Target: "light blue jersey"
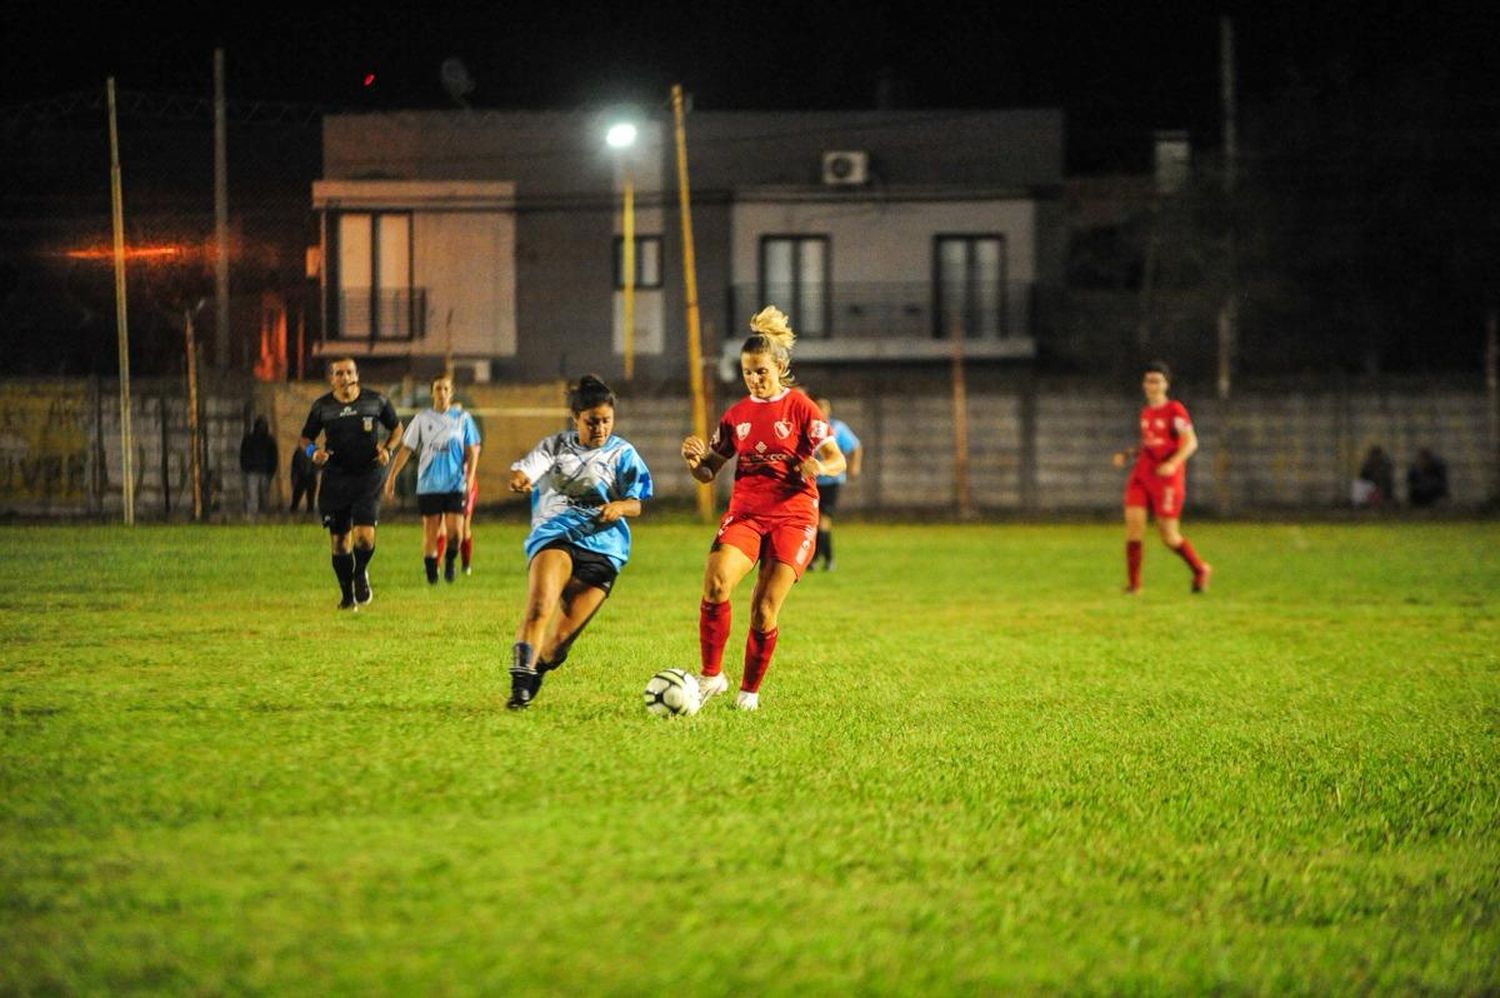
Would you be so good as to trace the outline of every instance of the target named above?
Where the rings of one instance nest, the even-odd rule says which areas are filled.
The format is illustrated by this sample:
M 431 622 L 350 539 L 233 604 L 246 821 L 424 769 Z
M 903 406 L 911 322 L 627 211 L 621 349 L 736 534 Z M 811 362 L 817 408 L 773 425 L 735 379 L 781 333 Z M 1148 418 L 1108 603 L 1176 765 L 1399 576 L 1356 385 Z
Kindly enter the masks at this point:
M 464 473 L 464 460 L 467 447 L 480 445 L 480 436 L 473 418 L 460 407 L 454 406 L 442 413 L 429 408 L 414 416 L 403 437 L 403 444 L 418 455 L 419 460 L 416 493 L 423 494 L 467 493 L 467 484 Z
M 531 531 L 524 544 L 528 560 L 549 543 L 561 540 L 609 558 L 618 571 L 630 557 L 631 535 L 625 517 L 605 526 L 598 522 L 598 510 L 604 503 L 626 499 L 648 500 L 654 494 L 650 471 L 631 443 L 612 434 L 601 447 L 589 449 L 580 442 L 576 432 L 569 430 L 545 438 L 529 453 L 510 467 L 531 479 Z
M 836 418 L 829 418 L 830 434 L 843 454 L 847 457 L 861 446 L 860 441 L 847 424 Z M 847 472 L 842 472 L 835 476 L 817 476 L 816 485 L 823 486 L 846 483 L 847 479 Z

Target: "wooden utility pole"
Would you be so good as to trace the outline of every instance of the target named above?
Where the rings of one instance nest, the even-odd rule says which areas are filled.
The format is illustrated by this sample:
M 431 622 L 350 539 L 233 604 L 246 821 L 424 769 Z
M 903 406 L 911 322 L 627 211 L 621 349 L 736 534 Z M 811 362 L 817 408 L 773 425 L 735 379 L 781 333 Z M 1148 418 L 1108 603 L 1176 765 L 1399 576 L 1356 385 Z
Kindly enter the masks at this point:
M 685 132 L 683 96 L 681 85 L 672 85 L 672 102 L 674 117 L 680 212 L 683 241 L 683 259 L 688 358 L 692 404 L 693 433 L 702 439 L 707 439 L 707 423 L 699 317 L 699 309 L 690 203 L 690 192 Z M 699 482 L 697 496 L 698 513 L 704 523 L 712 522 L 714 511 L 712 485 Z
M 1489 422 L 1490 476 L 1490 501 L 1500 503 L 1500 327 L 1500 316 L 1495 308 L 1490 308 L 1486 318 L 1485 375 Z
M 120 164 L 114 77 L 106 79 L 111 161 L 111 182 L 114 268 L 119 366 L 120 426 L 121 437 L 123 518 L 126 525 L 134 525 L 133 438 L 131 420 L 131 391 L 123 215 L 122 175 Z
M 216 298 L 215 363 L 222 370 L 230 365 L 230 287 L 228 237 L 227 158 L 227 139 L 224 50 L 216 49 L 214 55 L 214 196 L 215 222 L 215 294 Z
M 1234 198 L 1237 178 L 1237 130 L 1235 84 L 1235 52 L 1232 20 L 1226 15 L 1220 17 L 1221 94 L 1224 135 L 1224 192 L 1229 218 L 1227 236 L 1227 287 L 1225 300 L 1221 308 L 1218 325 L 1218 397 L 1224 401 L 1230 397 L 1233 359 L 1237 337 L 1237 257 Z
M 970 519 L 973 514 L 972 499 L 969 476 L 969 451 L 966 382 L 964 355 L 964 332 L 962 319 L 956 316 L 952 325 L 951 388 L 954 434 L 954 471 L 957 512 L 960 519 Z
M 190 477 L 192 497 L 192 516 L 195 523 L 202 520 L 202 478 L 197 366 L 197 350 L 194 321 L 195 309 L 185 309 L 185 334 L 188 418 L 190 450 Z
M 1228 221 L 1226 237 L 1226 291 L 1217 322 L 1217 396 L 1221 403 L 1214 459 L 1216 506 L 1220 515 L 1228 514 L 1232 507 L 1230 443 L 1231 439 L 1229 399 L 1231 395 L 1233 363 L 1237 342 L 1238 294 L 1235 191 L 1237 178 L 1237 130 L 1235 84 L 1235 56 L 1232 18 L 1225 15 L 1220 17 L 1220 46 L 1221 96 L 1223 120 L 1224 192 Z

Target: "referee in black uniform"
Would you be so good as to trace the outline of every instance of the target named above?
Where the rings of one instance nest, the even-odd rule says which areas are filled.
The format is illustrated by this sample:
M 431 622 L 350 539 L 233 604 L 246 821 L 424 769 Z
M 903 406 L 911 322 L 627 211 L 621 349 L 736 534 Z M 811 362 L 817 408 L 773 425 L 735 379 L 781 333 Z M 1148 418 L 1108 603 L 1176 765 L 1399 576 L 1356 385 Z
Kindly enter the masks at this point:
M 300 447 L 311 450 L 312 461 L 323 470 L 318 506 L 332 543 L 332 565 L 343 595 L 338 609 L 354 611 L 373 600 L 367 569 L 375 549 L 375 534 L 385 470 L 392 453 L 401 442 L 402 426 L 393 405 L 382 393 L 361 389 L 356 363 L 351 357 L 334 359 L 326 369 L 332 390 L 314 401 L 301 434 Z M 321 434 L 323 442 L 315 444 Z

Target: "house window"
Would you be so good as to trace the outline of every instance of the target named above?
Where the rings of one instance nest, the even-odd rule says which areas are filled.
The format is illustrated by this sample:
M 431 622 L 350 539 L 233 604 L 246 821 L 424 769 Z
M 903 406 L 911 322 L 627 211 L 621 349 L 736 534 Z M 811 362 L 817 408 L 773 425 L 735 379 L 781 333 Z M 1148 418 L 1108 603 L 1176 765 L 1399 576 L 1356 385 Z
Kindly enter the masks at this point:
M 419 289 L 412 288 L 412 221 L 410 213 L 339 213 L 337 232 L 338 337 L 347 339 L 408 340 L 422 334 L 425 317 L 425 303 Z
M 634 237 L 635 247 L 635 289 L 660 289 L 662 285 L 662 237 L 658 235 L 638 235 Z M 624 244 L 623 236 L 616 235 L 613 241 L 613 280 L 615 290 L 623 290 Z
M 829 281 L 830 265 L 829 239 L 825 236 L 777 236 L 762 236 L 760 243 L 759 296 L 758 308 L 773 303 L 787 314 L 793 329 L 802 337 L 826 338 L 831 334 Z
M 934 338 L 951 339 L 955 330 L 960 330 L 965 339 L 998 339 L 1005 335 L 1006 275 L 1006 237 L 998 235 L 938 235 L 934 237 Z

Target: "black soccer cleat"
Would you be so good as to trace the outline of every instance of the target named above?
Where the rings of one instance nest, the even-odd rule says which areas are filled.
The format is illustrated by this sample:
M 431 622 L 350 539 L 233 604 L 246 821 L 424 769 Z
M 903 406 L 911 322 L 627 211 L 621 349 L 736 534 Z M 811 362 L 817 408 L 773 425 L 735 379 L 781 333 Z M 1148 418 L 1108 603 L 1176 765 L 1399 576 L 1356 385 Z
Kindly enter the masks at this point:
M 355 602 L 361 606 L 370 604 L 373 599 L 373 593 L 367 573 L 358 573 L 354 580 L 354 594 Z
M 336 609 L 343 611 L 357 612 L 358 606 L 352 596 L 344 596 Z
M 509 710 L 520 710 L 529 707 L 535 696 L 541 681 L 540 677 L 537 673 L 527 670 L 511 669 L 511 693 L 506 705 Z

